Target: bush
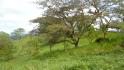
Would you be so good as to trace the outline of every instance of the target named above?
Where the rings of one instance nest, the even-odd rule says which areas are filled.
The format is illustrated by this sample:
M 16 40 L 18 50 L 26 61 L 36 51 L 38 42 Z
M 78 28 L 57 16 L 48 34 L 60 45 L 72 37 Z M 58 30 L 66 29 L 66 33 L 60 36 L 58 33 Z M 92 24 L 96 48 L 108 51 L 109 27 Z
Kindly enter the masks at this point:
M 110 40 L 107 38 L 97 38 L 95 41 L 96 43 L 107 42 Z
M 9 39 L 9 35 L 3 32 L 0 32 L 0 60 L 7 60 L 11 58 L 12 58 L 12 49 L 13 45 L 10 38 Z
M 17 39 L 15 46 L 18 48 L 16 48 L 18 51 L 17 50 L 15 55 L 16 55 L 19 56 L 17 55 L 25 56 L 29 56 L 36 55 L 39 51 L 38 52 L 40 45 L 40 41 L 39 40 L 41 39 L 38 39 L 38 36 L 30 36 L 28 35 L 18 41 Z

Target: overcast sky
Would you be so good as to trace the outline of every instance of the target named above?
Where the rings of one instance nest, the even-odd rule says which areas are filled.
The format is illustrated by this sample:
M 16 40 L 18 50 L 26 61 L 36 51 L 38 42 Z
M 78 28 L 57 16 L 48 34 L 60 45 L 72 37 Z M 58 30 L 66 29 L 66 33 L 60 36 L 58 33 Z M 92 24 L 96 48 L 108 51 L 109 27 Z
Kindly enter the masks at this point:
M 35 25 L 34 25 L 29 22 L 30 20 L 35 18 L 39 16 L 40 16 L 40 15 L 42 11 L 43 10 L 40 10 L 34 2 L 37 0 L 0 0 L 0 31 L 4 31 L 5 32 L 10 33 L 15 29 L 20 28 L 24 28 L 26 31 L 27 32 L 33 29 L 34 26 L 35 28 Z

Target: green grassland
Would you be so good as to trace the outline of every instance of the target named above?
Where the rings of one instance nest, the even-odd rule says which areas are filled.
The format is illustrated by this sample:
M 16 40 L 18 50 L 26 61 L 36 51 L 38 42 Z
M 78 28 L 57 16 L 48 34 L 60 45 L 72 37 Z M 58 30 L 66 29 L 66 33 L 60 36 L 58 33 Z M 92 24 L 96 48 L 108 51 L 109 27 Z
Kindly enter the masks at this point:
M 78 48 L 74 48 L 74 46 L 69 44 L 68 43 L 68 47 L 64 50 L 64 48 L 63 43 L 56 44 L 56 45 L 52 47 L 52 52 L 49 51 L 49 46 L 42 46 L 41 44 L 42 42 L 37 44 L 37 41 L 38 37 L 36 36 L 31 37 L 29 36 L 17 41 L 13 41 L 15 49 L 13 50 L 17 50 L 13 53 L 13 58 L 7 61 L 0 61 L 0 70 L 124 70 L 124 48 L 120 47 L 120 44 L 121 42 L 124 38 L 123 34 L 118 33 L 114 32 L 109 32 L 107 36 L 108 39 L 109 37 L 109 42 L 104 42 L 100 43 L 90 42 L 89 41 L 87 37 L 82 37 Z M 93 38 L 94 41 L 97 37 L 100 37 L 100 35 Z M 41 37 L 42 39 L 42 36 Z

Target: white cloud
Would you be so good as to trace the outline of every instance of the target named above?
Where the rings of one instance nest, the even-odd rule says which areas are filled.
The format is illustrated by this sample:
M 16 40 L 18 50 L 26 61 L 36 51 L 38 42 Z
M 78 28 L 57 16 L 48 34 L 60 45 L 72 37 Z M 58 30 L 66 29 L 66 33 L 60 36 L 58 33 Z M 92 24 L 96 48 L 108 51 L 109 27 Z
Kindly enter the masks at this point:
M 25 29 L 27 32 L 31 30 L 32 30 L 35 25 L 29 23 L 31 22 L 28 22 L 32 19 L 36 18 L 36 17 L 40 16 L 40 15 L 42 11 L 42 10 L 39 9 L 36 4 L 32 3 L 36 1 L 34 0 L 0 0 L 0 31 L 4 31 L 8 33 L 12 32 L 14 29 L 20 28 L 20 27 Z

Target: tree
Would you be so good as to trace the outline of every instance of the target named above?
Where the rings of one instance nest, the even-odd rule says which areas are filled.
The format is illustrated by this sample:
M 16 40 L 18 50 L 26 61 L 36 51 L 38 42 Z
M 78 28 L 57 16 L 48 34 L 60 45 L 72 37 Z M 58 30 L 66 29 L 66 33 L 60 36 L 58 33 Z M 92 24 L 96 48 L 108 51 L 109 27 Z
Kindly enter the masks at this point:
M 89 43 L 91 43 L 95 40 L 97 36 L 97 32 L 96 32 L 94 27 L 92 26 L 90 27 L 89 27 L 87 32 L 86 33 L 84 37 L 86 37 L 89 41 Z
M 65 28 L 66 29 L 61 29 L 61 30 L 63 33 L 65 38 L 63 39 L 67 39 L 69 43 L 74 44 L 76 48 L 77 46 L 78 48 L 78 44 L 80 40 L 80 38 L 89 30 L 87 29 L 93 25 L 91 24 L 96 24 L 100 26 L 100 29 L 103 33 L 103 38 L 107 37 L 106 36 L 107 30 L 108 32 L 108 27 L 111 21 L 112 20 L 110 20 L 112 16 L 111 16 L 113 8 L 113 5 L 117 5 L 116 4 L 117 1 L 109 0 L 65 0 L 67 1 L 63 0 L 39 0 L 38 3 L 44 10 L 45 8 L 45 10 L 43 14 L 43 18 L 39 18 L 36 20 L 40 21 L 37 23 L 41 24 L 39 26 L 39 30 L 42 31 L 46 31 L 47 33 L 47 29 L 49 26 L 50 25 L 54 28 L 54 24 L 53 23 L 56 22 L 60 24 L 61 27 L 63 24 L 63 28 Z M 54 18 L 57 18 L 55 19 L 54 20 L 54 22 L 53 22 L 50 21 Z M 52 17 L 54 17 L 49 19 L 48 21 L 48 18 L 48 17 Z M 84 12 L 87 9 L 90 11 Z M 51 23 L 49 24 L 49 22 L 51 22 Z M 46 20 L 47 17 L 47 22 Z M 46 30 L 44 30 L 45 28 Z M 95 10 L 92 10 L 93 9 Z M 58 20 L 60 21 L 57 21 Z
M 116 16 L 116 18 L 119 18 L 116 20 L 119 20 L 115 22 L 118 23 L 116 25 L 116 29 L 117 27 L 119 31 L 120 30 L 122 33 L 124 30 L 124 11 L 123 13 L 124 9 L 124 1 L 123 0 L 119 0 L 117 4 L 117 5 L 113 10 Z M 120 20 L 121 20 L 121 21 L 120 22 Z
M 50 52 L 52 47 L 52 46 L 56 44 L 57 43 L 63 42 L 62 41 L 61 37 L 62 39 L 62 31 L 61 30 L 63 26 L 61 24 L 61 20 L 57 18 L 49 16 L 45 17 L 40 17 L 31 21 L 31 22 L 35 23 L 39 23 L 38 31 L 39 29 L 38 33 L 43 35 L 44 37 L 44 45 L 49 45 L 50 47 Z
M 9 34 L 8 34 L 4 32 L 0 32 L 0 60 L 4 60 L 8 59 L 12 57 L 12 53 L 13 45 L 10 38 L 9 39 Z
M 124 9 L 124 1 L 122 0 L 118 0 L 117 6 L 113 9 L 115 11 L 113 12 L 117 14 L 116 15 L 124 21 L 124 11 L 123 13 Z
M 39 31 L 38 29 L 34 29 L 30 31 L 29 34 L 30 35 L 38 35 Z
M 46 0 L 42 1 L 39 1 L 39 6 L 40 4 L 43 8 L 47 8 L 47 9 L 44 14 L 44 16 L 51 16 L 58 19 L 61 19 L 62 23 L 61 25 L 64 25 L 65 28 L 68 28 L 66 32 L 68 32 L 69 36 L 67 36 L 67 33 L 62 33 L 66 35 L 64 36 L 69 38 L 67 39 L 71 39 L 67 41 L 71 42 L 70 43 L 75 45 L 75 47 L 78 47 L 78 44 L 81 37 L 87 30 L 88 27 L 91 26 L 92 22 L 91 21 L 92 17 L 88 15 L 85 15 L 84 11 L 83 11 L 86 7 L 85 0 L 84 2 L 80 0 L 75 0 L 77 1 L 73 0 L 69 0 L 65 2 L 66 1 L 60 0 Z
M 114 13 L 112 12 L 114 8 L 115 4 L 116 6 L 118 1 L 114 0 L 88 0 L 89 2 L 90 7 L 91 7 L 96 11 L 92 11 L 90 8 L 89 13 L 92 15 L 94 15 L 94 18 L 98 19 L 94 21 L 96 21 L 95 24 L 96 22 L 98 26 L 99 25 L 100 28 L 99 29 L 103 34 L 103 38 L 105 38 L 107 33 L 108 29 L 109 28 L 114 16 Z
M 11 33 L 11 38 L 15 40 L 21 39 L 24 35 L 25 31 L 23 28 L 17 28 L 19 29 L 15 29 L 14 32 Z

